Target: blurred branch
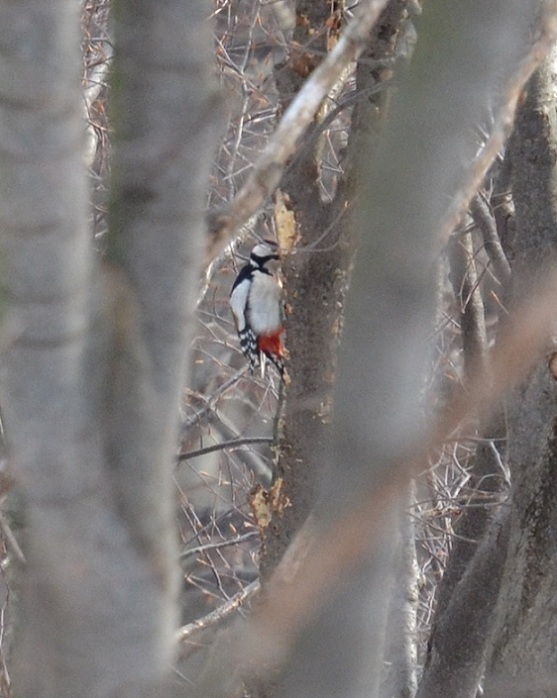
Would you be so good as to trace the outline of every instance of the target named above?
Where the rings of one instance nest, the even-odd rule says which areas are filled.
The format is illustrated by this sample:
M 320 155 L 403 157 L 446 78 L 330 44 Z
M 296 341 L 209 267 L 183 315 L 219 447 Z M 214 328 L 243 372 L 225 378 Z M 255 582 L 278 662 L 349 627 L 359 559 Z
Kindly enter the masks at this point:
M 279 183 L 287 163 L 299 144 L 299 140 L 313 120 L 322 101 L 340 79 L 348 66 L 355 60 L 362 51 L 369 33 L 388 0 L 366 0 L 360 3 L 337 44 L 313 72 L 286 111 L 273 136 L 257 160 L 247 181 L 224 213 L 219 212 L 209 224 L 213 234 L 208 256 L 210 260 L 217 254 L 220 247 L 229 241 L 235 230 L 249 219 L 275 190 Z
M 458 224 L 473 197 L 478 190 L 491 165 L 510 134 L 516 110 L 524 85 L 537 68 L 542 64 L 554 43 L 557 36 L 557 0 L 548 0 L 543 5 L 543 15 L 539 25 L 539 36 L 510 78 L 504 91 L 503 98 L 491 135 L 481 149 L 466 182 L 456 197 L 443 222 L 441 229 L 441 239 L 445 240 Z

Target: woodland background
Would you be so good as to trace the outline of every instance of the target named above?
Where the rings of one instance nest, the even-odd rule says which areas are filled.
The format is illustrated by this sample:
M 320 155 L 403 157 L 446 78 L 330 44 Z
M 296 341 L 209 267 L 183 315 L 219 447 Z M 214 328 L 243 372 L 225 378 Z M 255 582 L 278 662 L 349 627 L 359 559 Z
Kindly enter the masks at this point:
M 0 0 L 0 173 L 2 492 L 1 532 L 0 689 L 4 697 L 135 696 L 411 698 L 554 695 L 557 683 L 557 437 L 557 354 L 554 341 L 557 214 L 557 4 L 552 0 L 424 0 L 318 0 L 48 0 Z M 231 284 L 255 240 L 276 237 L 282 252 L 289 377 L 249 375 L 237 343 L 227 300 Z

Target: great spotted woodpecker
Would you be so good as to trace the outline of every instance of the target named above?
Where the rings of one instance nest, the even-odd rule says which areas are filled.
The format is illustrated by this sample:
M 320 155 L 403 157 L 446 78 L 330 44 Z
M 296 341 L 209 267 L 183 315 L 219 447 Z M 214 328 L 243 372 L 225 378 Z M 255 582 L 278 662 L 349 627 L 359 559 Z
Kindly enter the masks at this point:
M 249 363 L 251 373 L 260 365 L 263 373 L 266 357 L 270 360 L 282 376 L 284 376 L 284 349 L 281 337 L 284 331 L 281 294 L 282 289 L 278 275 L 279 257 L 277 244 L 268 240 L 253 247 L 247 264 L 242 267 L 233 285 L 230 297 L 230 304 L 239 338 L 241 348 Z

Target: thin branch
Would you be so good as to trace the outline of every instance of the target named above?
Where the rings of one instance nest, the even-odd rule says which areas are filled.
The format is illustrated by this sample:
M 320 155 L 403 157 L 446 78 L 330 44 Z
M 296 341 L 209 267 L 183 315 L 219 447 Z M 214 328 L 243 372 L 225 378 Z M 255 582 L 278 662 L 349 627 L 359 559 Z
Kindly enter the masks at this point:
M 26 563 L 26 559 L 22 550 L 4 514 L 0 510 L 0 528 L 8 544 L 12 549 L 14 553 L 20 562 L 24 564 Z
M 452 238 L 448 246 L 449 260 L 451 271 L 450 275 L 455 296 L 460 307 L 460 321 L 462 342 L 464 358 L 464 374 L 467 379 L 473 366 L 476 371 L 480 365 L 487 378 L 488 374 L 487 355 L 487 342 L 484 306 L 479 287 L 477 270 L 471 234 L 467 232 L 463 235 Z
M 218 389 L 213 392 L 209 397 L 195 395 L 204 400 L 204 404 L 202 408 L 189 417 L 185 418 L 182 422 L 181 428 L 183 433 L 196 424 L 208 414 L 214 411 L 218 402 L 226 392 L 238 382 L 248 371 L 248 367 L 244 366 L 235 373 L 228 379 L 221 384 Z
M 189 557 L 212 550 L 219 549 L 242 543 L 253 538 L 259 537 L 259 532 L 254 530 L 227 540 L 204 544 L 196 547 L 187 549 L 180 554 L 180 559 L 186 559 Z
M 496 276 L 502 287 L 506 289 L 510 281 L 511 275 L 511 268 L 503 250 L 497 229 L 496 221 L 488 203 L 482 194 L 478 193 L 472 200 L 470 204 L 470 212 L 482 236 L 484 243 L 484 247 L 490 259 Z
M 177 458 L 179 462 L 191 459 L 229 448 L 235 448 L 241 446 L 262 443 L 272 443 L 274 438 L 268 437 L 246 437 L 231 440 L 185 453 L 179 454 Z
M 180 647 L 179 649 L 180 659 L 184 659 L 197 649 L 196 644 L 199 644 L 200 639 L 206 640 L 207 630 L 216 631 L 236 611 L 259 592 L 260 586 L 259 580 L 255 580 L 248 585 L 229 599 L 229 600 L 207 615 L 182 627 L 176 631 L 175 638 Z
M 230 262 L 230 258 L 234 256 L 246 237 L 250 234 L 253 234 L 253 225 L 246 225 L 244 234 L 239 235 L 226 246 L 216 258 L 212 258 L 210 263 L 207 267 L 202 281 L 200 291 L 196 303 L 198 310 L 205 300 L 216 275 Z M 253 224 L 255 221 L 251 221 Z
M 264 486 L 270 485 L 272 473 L 272 469 L 268 461 L 255 449 L 249 449 L 238 452 L 234 452 L 229 454 L 232 459 L 242 464 L 258 478 Z M 219 411 L 219 413 L 210 415 L 208 421 L 208 425 L 212 430 L 216 430 L 223 440 L 228 441 L 239 438 L 239 430 L 228 416 Z M 241 454 L 241 458 L 237 457 Z

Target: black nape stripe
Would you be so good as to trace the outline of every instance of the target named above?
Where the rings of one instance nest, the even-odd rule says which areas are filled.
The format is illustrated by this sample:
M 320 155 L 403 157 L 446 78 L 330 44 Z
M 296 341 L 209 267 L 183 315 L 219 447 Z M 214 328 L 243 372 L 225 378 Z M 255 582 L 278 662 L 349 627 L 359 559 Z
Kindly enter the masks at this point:
M 271 260 L 279 260 L 279 255 L 275 254 L 264 256 L 260 256 L 252 253 L 251 258 L 258 266 L 262 266 L 267 262 Z

